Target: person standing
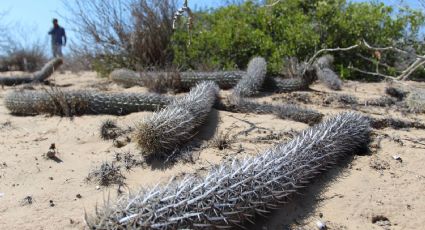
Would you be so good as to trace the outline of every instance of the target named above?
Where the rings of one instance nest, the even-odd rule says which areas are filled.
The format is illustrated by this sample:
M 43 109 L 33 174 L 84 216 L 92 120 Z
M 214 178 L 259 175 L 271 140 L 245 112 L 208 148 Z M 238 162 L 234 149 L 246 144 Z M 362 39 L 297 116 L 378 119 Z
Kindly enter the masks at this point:
M 52 47 L 52 51 L 53 57 L 62 57 L 62 46 L 65 46 L 67 41 L 67 40 L 64 27 L 59 26 L 58 21 L 57 19 L 53 19 L 53 27 L 48 33 L 50 36 L 51 34 Z

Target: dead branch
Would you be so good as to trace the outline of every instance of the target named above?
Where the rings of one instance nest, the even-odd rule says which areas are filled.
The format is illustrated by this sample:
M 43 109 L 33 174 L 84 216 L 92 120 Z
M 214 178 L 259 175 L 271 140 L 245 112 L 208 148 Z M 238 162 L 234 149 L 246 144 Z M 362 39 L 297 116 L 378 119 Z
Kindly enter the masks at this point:
M 188 0 L 185 0 L 183 7 L 177 10 L 174 15 L 173 20 L 172 27 L 174 31 L 177 27 L 176 25 L 178 21 L 183 15 L 186 11 L 186 13 L 188 17 L 187 24 L 186 22 L 187 30 L 190 38 L 190 36 L 193 24 L 193 15 L 192 11 L 188 5 Z M 188 46 L 189 44 L 190 46 L 191 40 L 189 37 Z
M 372 72 L 364 70 L 351 66 L 348 67 L 349 69 L 365 74 L 384 78 L 389 79 L 393 81 L 402 81 L 407 80 L 412 73 L 420 67 L 425 65 L 425 55 L 420 55 L 406 51 L 396 47 L 391 46 L 385 47 L 376 47 L 372 46 L 364 40 L 360 43 L 349 47 L 343 48 L 330 48 L 322 49 L 317 52 L 311 57 L 307 63 L 307 68 L 304 69 L 304 72 L 310 67 L 314 65 L 314 63 L 318 57 L 327 52 L 338 52 L 342 51 L 344 52 L 359 48 L 364 48 L 366 49 L 380 52 L 385 51 L 390 51 L 398 53 L 405 55 L 413 55 L 417 59 L 408 66 L 408 67 L 403 70 L 399 71 L 399 76 L 393 76 L 381 73 L 378 72 L 378 68 L 376 72 Z M 380 65 L 388 68 L 392 66 L 386 64 L 380 63 Z M 369 59 L 360 55 L 361 58 L 371 61 L 373 59 Z

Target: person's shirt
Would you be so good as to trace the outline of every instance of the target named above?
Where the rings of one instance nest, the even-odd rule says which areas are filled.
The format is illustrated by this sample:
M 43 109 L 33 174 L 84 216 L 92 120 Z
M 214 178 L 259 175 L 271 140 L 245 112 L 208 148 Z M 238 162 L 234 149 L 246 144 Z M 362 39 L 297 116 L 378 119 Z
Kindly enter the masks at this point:
M 57 45 L 63 45 L 63 39 L 61 39 L 66 37 L 64 28 L 63 28 L 59 26 L 58 27 L 54 27 L 50 30 L 48 34 L 52 36 L 52 44 Z

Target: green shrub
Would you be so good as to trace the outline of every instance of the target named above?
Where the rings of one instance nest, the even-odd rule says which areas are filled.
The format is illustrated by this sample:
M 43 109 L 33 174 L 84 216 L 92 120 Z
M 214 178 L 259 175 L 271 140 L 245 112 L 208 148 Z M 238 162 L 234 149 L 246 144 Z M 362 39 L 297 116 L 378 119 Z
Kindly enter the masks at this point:
M 225 69 L 244 68 L 252 56 L 264 56 L 268 62 L 268 72 L 273 74 L 281 72 L 284 57 L 295 56 L 300 60 L 304 60 L 312 56 L 318 49 L 336 47 L 347 47 L 358 43 L 363 39 L 376 46 L 394 45 L 396 41 L 408 37 L 417 37 L 419 29 L 425 19 L 421 13 L 407 9 L 395 13 L 393 8 L 382 3 L 354 3 L 343 0 L 323 1 L 309 1 L 295 0 L 293 1 L 282 1 L 272 7 L 261 7 L 256 1 L 247 1 L 239 5 L 231 5 L 214 10 L 196 13 L 195 24 L 190 36 L 186 30 L 179 30 L 174 33 L 172 40 L 172 48 L 174 52 L 174 63 L 184 69 L 197 69 L 201 67 L 209 69 Z M 340 52 L 336 54 L 336 72 L 340 73 L 343 78 L 357 78 L 358 74 L 346 68 L 351 64 L 359 68 L 369 70 L 375 70 L 376 65 L 358 57 L 354 53 L 360 53 L 364 56 L 372 58 L 372 52 L 367 50 L 356 50 L 356 52 Z M 398 61 L 396 55 L 386 52 L 382 57 L 383 61 L 392 64 Z

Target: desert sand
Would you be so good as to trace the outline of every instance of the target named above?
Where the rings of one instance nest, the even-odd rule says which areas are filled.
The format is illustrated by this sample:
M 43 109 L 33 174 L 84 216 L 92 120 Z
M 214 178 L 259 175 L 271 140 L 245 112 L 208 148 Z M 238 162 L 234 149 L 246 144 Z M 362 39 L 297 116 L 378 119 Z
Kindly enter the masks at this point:
M 24 87 L 22 86 L 0 88 L 0 229 L 85 229 L 84 214 L 93 215 L 96 204 L 100 207 L 108 200 L 114 201 L 118 194 L 117 186 L 103 187 L 85 180 L 90 171 L 105 161 L 113 161 L 116 153 L 132 153 L 136 159 L 142 160 L 136 145 L 131 143 L 119 148 L 109 141 L 102 140 L 98 131 L 103 120 L 111 119 L 122 125 L 133 126 L 150 112 L 135 113 L 125 116 L 94 115 L 69 118 L 45 115 L 31 116 L 12 116 L 4 105 L 3 99 L 7 92 Z M 331 229 L 425 229 L 425 131 L 414 129 L 395 130 L 387 128 L 383 130 L 374 130 L 370 153 L 354 156 L 339 163 L 317 178 L 297 195 L 293 196 L 282 209 L 271 213 L 268 219 L 258 217 L 256 225 L 247 226 L 252 229 L 316 229 L 316 222 L 320 220 Z M 126 186 L 121 188 L 122 192 L 135 191 L 139 188 L 166 182 L 172 177 L 180 177 L 187 173 L 204 173 L 215 164 L 228 161 L 235 157 L 254 155 L 278 142 L 290 140 L 296 133 L 308 127 L 303 123 L 279 119 L 272 115 L 240 114 L 213 110 L 207 123 L 200 130 L 194 141 L 198 146 L 192 154 L 193 162 L 180 161 L 169 167 L 163 167 L 158 163 L 139 165 L 124 173 Z M 94 72 L 55 74 L 51 78 L 51 82 L 61 89 L 89 89 L 116 92 L 147 92 L 141 87 L 123 88 L 105 79 L 97 77 Z M 362 98 L 376 98 L 383 95 L 387 83 L 370 83 L 346 82 L 341 92 L 333 92 L 318 84 L 313 85 L 311 91 L 305 92 L 313 98 L 328 93 L 346 93 Z M 358 107 L 358 111 L 376 117 L 389 116 L 425 122 L 425 114 L 403 114 L 393 108 L 367 107 Z M 234 138 L 229 148 L 221 150 L 214 147 L 209 140 L 221 133 Z M 326 117 L 351 108 L 307 104 L 303 106 L 321 111 Z M 284 102 L 288 95 L 274 94 L 258 98 L 259 101 Z M 59 160 L 55 161 L 43 157 L 54 142 Z M 406 82 L 407 87 L 425 87 L 424 83 Z M 32 86 L 39 89 L 50 86 Z

